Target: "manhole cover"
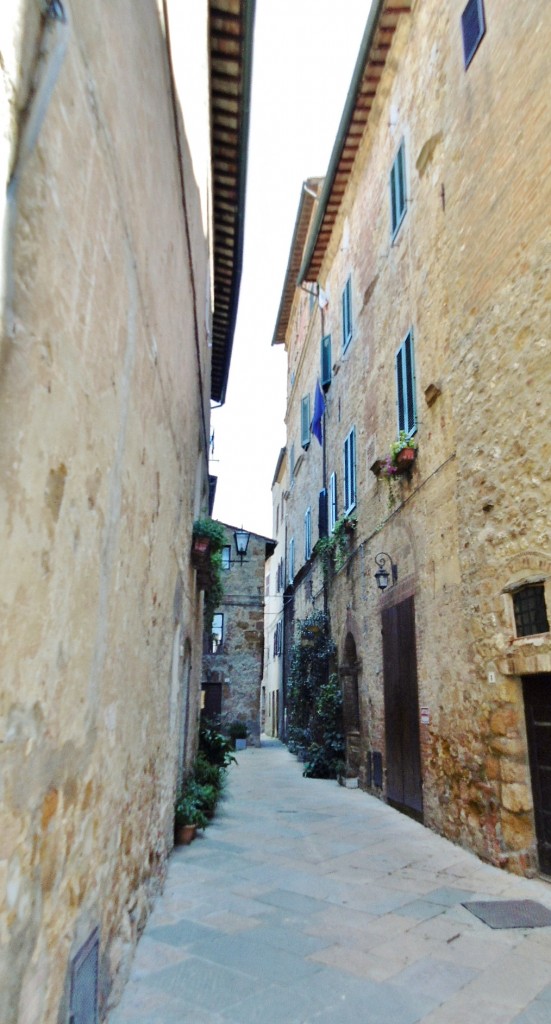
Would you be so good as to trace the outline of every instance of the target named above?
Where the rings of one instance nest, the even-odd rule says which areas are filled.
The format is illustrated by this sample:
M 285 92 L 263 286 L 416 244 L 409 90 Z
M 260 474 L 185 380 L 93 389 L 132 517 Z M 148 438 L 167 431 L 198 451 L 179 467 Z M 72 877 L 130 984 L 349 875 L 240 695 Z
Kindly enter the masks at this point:
M 462 905 L 486 924 L 494 929 L 543 927 L 551 925 L 551 911 L 540 903 L 530 900 L 512 900 L 510 901 L 478 901 L 464 902 Z

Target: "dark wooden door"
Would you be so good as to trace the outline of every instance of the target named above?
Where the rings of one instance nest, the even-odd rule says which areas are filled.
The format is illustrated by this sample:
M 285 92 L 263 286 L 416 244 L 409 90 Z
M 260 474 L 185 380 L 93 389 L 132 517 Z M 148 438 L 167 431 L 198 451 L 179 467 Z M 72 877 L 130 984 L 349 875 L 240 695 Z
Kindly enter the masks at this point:
M 416 655 L 414 600 L 413 596 L 390 608 L 384 609 L 382 615 L 386 758 L 387 780 L 387 799 L 394 806 L 421 821 L 423 813 L 418 693 Z
M 222 682 L 212 682 L 204 685 L 203 689 L 205 693 L 204 712 L 204 717 L 212 721 L 219 721 L 222 710 Z
M 524 697 L 535 819 L 538 848 L 539 865 L 542 872 L 551 875 L 551 674 L 543 674 L 536 676 L 528 676 L 523 678 Z

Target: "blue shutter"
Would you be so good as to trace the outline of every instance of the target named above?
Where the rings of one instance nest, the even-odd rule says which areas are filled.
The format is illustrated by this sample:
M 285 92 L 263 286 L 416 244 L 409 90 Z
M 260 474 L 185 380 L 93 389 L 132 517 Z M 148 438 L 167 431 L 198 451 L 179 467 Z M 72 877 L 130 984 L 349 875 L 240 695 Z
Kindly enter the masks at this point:
M 309 394 L 302 398 L 301 407 L 301 446 L 305 449 L 307 449 L 310 443 L 310 423 L 311 419 L 310 414 L 310 396 Z
M 416 430 L 415 372 L 414 365 L 413 338 L 413 330 L 409 331 L 396 355 L 396 376 L 398 432 L 402 431 L 411 436 Z
M 402 140 L 391 170 L 390 179 L 391 223 L 391 231 L 392 237 L 394 237 L 405 214 L 406 204 L 406 189 L 405 156 L 404 142 Z
M 327 491 L 324 487 L 319 493 L 318 512 L 318 534 L 320 538 L 328 536 L 328 498 Z
M 331 383 L 332 371 L 331 348 L 331 335 L 327 335 L 321 339 L 321 386 L 326 389 Z
M 466 69 L 471 61 L 485 32 L 485 20 L 482 0 L 469 0 L 463 12 L 461 20 L 462 26 L 464 57 L 464 65 Z
M 333 532 L 334 527 L 338 517 L 337 486 L 337 480 L 336 473 L 333 472 L 330 477 L 330 491 L 329 500 L 330 504 L 329 509 L 329 532 Z

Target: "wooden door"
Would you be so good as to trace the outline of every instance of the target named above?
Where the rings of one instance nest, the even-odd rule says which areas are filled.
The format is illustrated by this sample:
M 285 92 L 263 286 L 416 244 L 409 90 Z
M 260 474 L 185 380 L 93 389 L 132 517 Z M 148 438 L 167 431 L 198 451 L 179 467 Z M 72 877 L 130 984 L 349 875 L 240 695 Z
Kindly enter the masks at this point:
M 551 875 L 551 674 L 543 674 L 536 676 L 523 677 L 523 686 L 535 820 L 538 848 L 539 865 L 542 872 Z
M 382 617 L 387 785 L 387 799 L 392 805 L 422 821 L 423 810 L 417 674 L 415 632 L 414 599 L 410 597 L 395 606 L 383 610 Z

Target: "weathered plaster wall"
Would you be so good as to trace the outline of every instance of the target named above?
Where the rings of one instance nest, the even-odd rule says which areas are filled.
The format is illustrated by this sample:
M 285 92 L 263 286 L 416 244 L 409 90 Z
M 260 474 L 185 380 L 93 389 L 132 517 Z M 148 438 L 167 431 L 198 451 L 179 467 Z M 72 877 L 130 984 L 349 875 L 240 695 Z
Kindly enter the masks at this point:
M 183 143 L 191 251 L 187 250 L 163 29 L 156 4 L 120 4 L 66 5 L 69 22 L 66 54 L 34 148 L 22 166 L 13 229 L 13 304 L 6 317 L 0 364 L 0 441 L 3 575 L 0 642 L 2 771 L 0 861 L 3 898 L 0 921 L 0 986 L 5 1024 L 68 1020 L 68 962 L 96 926 L 100 929 L 101 1009 L 116 998 L 172 843 L 172 806 L 178 759 L 192 755 L 183 733 L 198 721 L 201 616 L 188 556 L 192 520 L 206 494 L 205 433 L 201 424 L 194 319 L 198 315 L 204 396 L 207 404 L 208 358 L 203 297 L 208 295 L 208 247 L 205 231 L 208 179 L 196 180 L 185 137 Z M 2 95 L 3 138 L 2 175 L 7 182 L 25 121 L 22 114 L 34 72 L 41 27 L 35 3 L 9 4 Z M 206 66 L 205 38 L 197 38 L 196 61 Z M 201 309 L 194 312 L 191 273 Z
M 548 420 L 551 347 L 549 328 L 549 200 L 550 120 L 546 81 L 551 23 L 542 3 L 508 9 L 490 0 L 485 4 L 487 31 L 470 67 L 464 70 L 460 26 L 463 4 L 418 0 L 411 14 L 401 19 L 319 279 L 329 299 L 324 322 L 305 328 L 305 298 L 298 299 L 288 334 L 290 377 L 287 417 L 289 441 L 298 431 L 301 394 L 315 389 L 321 333 L 332 332 L 334 377 L 326 397 L 327 476 L 336 471 L 342 511 L 343 442 L 352 425 L 357 433 L 357 526 L 349 563 L 331 581 L 329 609 L 341 661 L 347 634 L 352 632 L 360 659 L 362 778 L 367 781 L 367 750 L 385 751 L 381 608 L 412 594 L 415 600 L 419 706 L 428 709 L 429 722 L 420 726 L 425 822 L 486 858 L 520 872 L 533 870 L 537 860 L 520 675 L 550 669 L 549 638 L 514 640 L 510 594 L 503 589 L 537 572 L 549 578 L 551 551 L 547 510 L 551 494 L 544 423 Z M 369 470 L 397 434 L 394 355 L 410 327 L 414 331 L 419 452 L 412 477 L 394 482 L 396 506 L 389 508 L 387 483 Z M 323 484 L 318 443 L 313 439 L 299 470 L 290 499 L 288 533 L 300 533 L 303 514 Z M 389 173 L 401 139 L 405 139 L 408 205 L 403 224 L 392 242 L 390 228 Z M 389 551 L 399 568 L 398 585 L 381 599 L 374 582 L 375 553 Z M 341 293 L 351 272 L 354 339 L 343 355 L 341 337 Z M 319 585 L 306 574 L 295 600 L 297 618 L 322 601 Z

